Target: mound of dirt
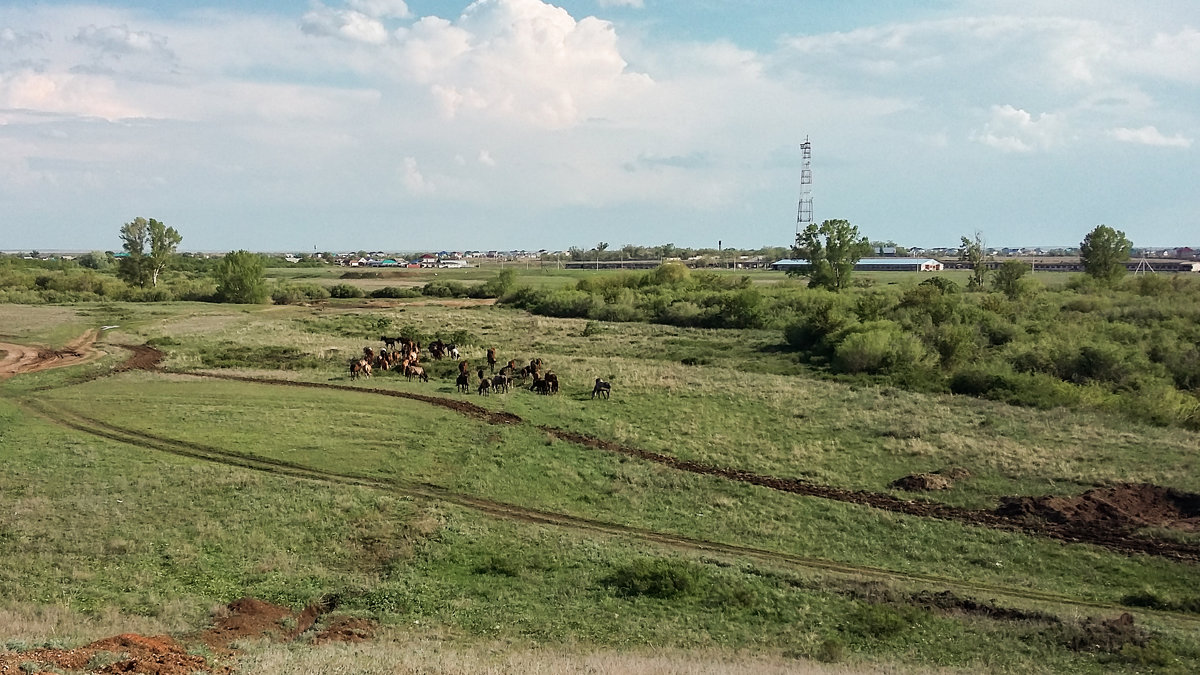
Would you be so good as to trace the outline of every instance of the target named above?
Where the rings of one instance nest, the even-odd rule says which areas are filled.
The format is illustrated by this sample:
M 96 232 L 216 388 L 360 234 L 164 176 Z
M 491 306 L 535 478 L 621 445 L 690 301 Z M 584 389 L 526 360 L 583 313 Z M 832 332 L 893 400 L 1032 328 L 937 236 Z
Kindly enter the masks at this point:
M 266 639 L 274 641 L 290 640 L 312 627 L 319 612 L 314 605 L 297 614 L 284 607 L 248 597 L 234 601 L 223 608 L 215 618 L 214 626 L 198 636 L 199 640 L 213 647 L 227 648 L 235 641 L 245 639 Z
M 374 622 L 366 619 L 351 617 L 340 617 L 335 619 L 323 630 L 312 637 L 312 644 L 323 644 L 331 642 L 338 642 L 355 643 L 367 640 L 374 636 L 376 626 Z
M 40 671 L 61 670 L 95 673 L 135 673 L 173 675 L 190 675 L 201 672 L 223 675 L 233 672 L 227 667 L 213 667 L 201 656 L 189 654 L 179 643 L 167 636 L 146 637 L 134 634 L 126 634 L 104 639 L 76 649 L 44 649 L 0 654 L 0 673 L 18 673 L 33 672 L 27 664 L 35 664 Z
M 157 367 L 164 357 L 163 352 L 149 345 L 119 345 L 123 348 L 132 352 L 131 357 L 113 369 L 117 372 L 122 372 L 132 370 L 151 370 Z
M 916 473 L 897 479 L 888 485 L 890 487 L 907 491 L 921 491 L 944 490 L 953 487 L 953 482 L 949 477 L 935 473 Z
M 1139 484 L 1120 484 L 1110 487 L 1093 489 L 1076 496 L 1005 497 L 994 513 L 1000 516 L 1021 521 L 1039 521 L 1068 525 L 1077 528 L 1101 528 L 1125 532 L 1146 527 L 1165 527 L 1186 531 L 1200 531 L 1200 495 L 1143 483 Z

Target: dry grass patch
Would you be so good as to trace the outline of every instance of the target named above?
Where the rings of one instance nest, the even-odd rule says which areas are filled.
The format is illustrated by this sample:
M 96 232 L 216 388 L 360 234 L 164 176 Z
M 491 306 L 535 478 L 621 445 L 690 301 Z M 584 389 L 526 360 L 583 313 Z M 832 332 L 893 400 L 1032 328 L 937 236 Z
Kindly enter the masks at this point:
M 717 649 L 642 649 L 621 651 L 584 646 L 554 647 L 508 642 L 469 643 L 453 642 L 395 632 L 387 638 L 365 643 L 324 645 L 320 647 L 263 645 L 242 657 L 237 665 L 239 673 L 279 675 L 352 672 L 364 675 L 391 675 L 395 673 L 433 673 L 470 675 L 512 673 L 532 674 L 617 673 L 629 675 L 706 675 L 719 673 L 726 675 L 828 675 L 869 672 L 886 674 L 906 672 L 898 667 L 874 664 L 836 665 L 772 654 L 749 653 Z

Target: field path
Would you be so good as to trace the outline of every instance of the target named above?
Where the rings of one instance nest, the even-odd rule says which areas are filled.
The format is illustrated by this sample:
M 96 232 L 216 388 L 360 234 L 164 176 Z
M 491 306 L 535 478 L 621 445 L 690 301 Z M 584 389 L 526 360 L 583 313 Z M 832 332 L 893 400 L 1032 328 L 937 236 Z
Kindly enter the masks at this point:
M 178 440 L 120 427 L 42 401 L 28 400 L 22 403 L 30 411 L 46 420 L 84 433 L 143 448 L 275 475 L 341 485 L 349 485 L 387 490 L 416 498 L 452 504 L 495 517 L 607 536 L 638 539 L 683 550 L 751 558 L 790 567 L 805 568 L 860 580 L 864 578 L 914 583 L 998 597 L 1126 613 L 1130 609 L 1122 605 L 1085 600 L 1048 592 L 842 563 L 764 549 L 706 540 L 577 516 L 525 507 L 455 492 L 433 484 L 378 478 L 321 470 L 290 462 L 263 458 L 187 441 Z M 1138 608 L 1138 611 L 1171 617 L 1200 625 L 1200 616 L 1187 613 Z
M 8 343 L 0 343 L 0 351 L 3 355 L 0 359 L 0 381 L 18 374 L 76 365 L 96 359 L 103 354 L 94 344 L 99 334 L 99 330 L 94 329 L 86 332 L 60 349 L 55 350 L 46 347 Z

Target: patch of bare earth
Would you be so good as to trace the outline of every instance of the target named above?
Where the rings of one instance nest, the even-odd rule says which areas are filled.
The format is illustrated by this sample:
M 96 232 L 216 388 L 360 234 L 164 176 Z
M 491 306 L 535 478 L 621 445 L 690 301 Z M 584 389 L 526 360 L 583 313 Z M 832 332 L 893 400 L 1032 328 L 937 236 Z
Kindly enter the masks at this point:
M 195 673 L 229 674 L 234 672 L 230 666 L 212 664 L 204 657 L 189 653 L 182 643 L 169 636 L 143 636 L 135 634 L 122 634 L 73 649 L 41 649 L 0 653 L 0 675 L 61 670 L 89 673 L 157 673 L 165 675 L 191 675 Z M 180 638 L 187 644 L 201 644 L 216 654 L 231 657 L 237 655 L 236 642 L 244 640 L 267 640 L 273 642 L 291 642 L 312 631 L 318 620 L 332 609 L 333 602 L 318 602 L 299 612 L 254 598 L 242 598 L 220 608 L 214 615 L 212 626 L 198 633 Z M 332 617 L 324 628 L 308 636 L 306 640 L 315 645 L 343 642 L 360 642 L 374 637 L 375 623 L 366 619 L 349 617 Z
M 42 346 L 8 343 L 0 343 L 0 350 L 3 354 L 0 358 L 0 379 L 4 379 L 20 374 L 85 363 L 101 356 L 103 352 L 96 349 L 94 344 L 99 334 L 99 330 L 90 330 L 58 350 Z
M 1060 524 L 1089 529 L 1131 532 L 1148 527 L 1161 527 L 1190 532 L 1200 531 L 1200 495 L 1146 483 L 1136 484 L 1122 484 L 1090 490 L 1080 495 L 1068 496 L 1006 497 L 995 511 L 998 515 L 1020 521 L 1030 521 Z
M 210 665 L 204 657 L 188 653 L 184 647 L 169 636 L 144 636 L 133 634 L 124 634 L 97 641 L 75 649 L 38 649 L 21 652 L 0 653 L 0 674 L 67 671 L 93 673 L 136 673 L 170 675 L 189 675 L 200 672 L 218 675 L 233 672 L 227 667 Z

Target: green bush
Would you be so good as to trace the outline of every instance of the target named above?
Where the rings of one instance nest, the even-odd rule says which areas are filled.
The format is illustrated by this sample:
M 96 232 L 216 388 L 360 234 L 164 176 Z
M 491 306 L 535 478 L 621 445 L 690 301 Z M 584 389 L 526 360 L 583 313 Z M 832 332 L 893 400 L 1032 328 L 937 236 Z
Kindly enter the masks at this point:
M 364 298 L 366 294 L 363 289 L 351 284 L 340 283 L 334 285 L 329 288 L 330 297 L 342 299 L 353 298 Z
M 281 284 L 272 291 L 271 297 L 274 304 L 299 304 L 313 300 L 319 300 L 329 298 L 331 293 L 323 287 L 315 284 Z
M 421 295 L 443 298 L 466 298 L 469 294 L 467 286 L 461 282 L 448 280 L 437 280 L 427 283 L 421 290 Z
M 387 286 L 375 290 L 371 292 L 370 297 L 375 298 L 410 298 L 421 297 L 422 293 L 421 290 L 414 288 L 405 288 L 399 287 Z
M 949 387 L 951 392 L 994 400 L 1021 406 L 1045 409 L 1074 404 L 1080 400 L 1081 395 L 1077 388 L 1052 376 L 1041 373 L 1027 373 L 1013 372 L 1007 364 L 985 364 L 966 367 L 950 376 Z
M 864 604 L 854 609 L 847 617 L 843 629 L 846 633 L 860 637 L 876 640 L 888 639 L 904 631 L 920 620 L 920 610 L 904 607 L 900 608 L 884 604 Z
M 654 558 L 642 558 L 617 568 L 608 576 L 602 579 L 602 583 L 614 589 L 622 595 L 631 597 L 642 596 L 664 599 L 687 595 L 693 592 L 699 584 L 700 574 L 693 564 L 677 560 Z
M 929 355 L 928 351 L 919 339 L 908 333 L 902 332 L 893 322 L 873 322 L 869 324 L 862 324 L 846 336 L 835 349 L 833 364 L 839 372 L 879 374 L 924 366 L 927 362 Z

